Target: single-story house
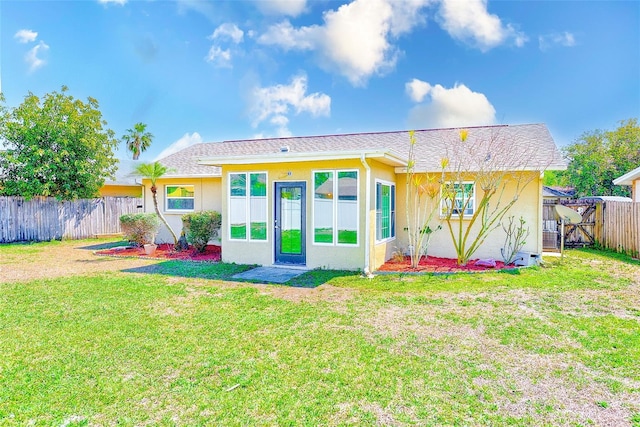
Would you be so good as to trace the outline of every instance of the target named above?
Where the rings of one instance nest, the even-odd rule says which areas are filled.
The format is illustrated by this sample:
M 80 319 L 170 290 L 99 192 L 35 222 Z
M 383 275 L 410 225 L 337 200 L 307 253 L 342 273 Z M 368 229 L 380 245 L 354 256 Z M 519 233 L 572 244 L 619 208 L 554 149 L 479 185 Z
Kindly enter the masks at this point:
M 99 197 L 126 197 L 143 198 L 143 188 L 139 177 L 136 177 L 133 173 L 135 166 L 139 163 L 131 160 L 120 160 L 117 170 L 115 174 L 115 179 L 111 180 L 107 180 L 99 190 Z
M 614 185 L 622 185 L 631 186 L 632 193 L 632 197 L 631 197 L 634 202 L 640 202 L 640 166 L 634 169 L 627 173 L 613 180 Z
M 406 180 L 410 146 L 409 131 L 386 132 L 228 141 L 196 144 L 159 160 L 171 170 L 157 182 L 159 205 L 177 234 L 181 228 L 181 214 L 202 210 L 216 210 L 222 213 L 220 240 L 223 261 L 249 264 L 272 265 L 296 265 L 311 269 L 315 268 L 375 270 L 397 251 L 407 251 L 407 225 Z M 485 188 L 477 179 L 477 173 L 501 171 L 520 173 L 528 177 L 527 184 L 508 214 L 524 218 L 530 229 L 530 235 L 523 250 L 540 254 L 543 248 L 542 225 L 542 174 L 545 169 L 560 170 L 567 167 L 544 123 L 414 131 L 415 171 L 450 180 L 456 166 L 465 168 L 464 188 L 456 189 L 471 195 L 471 202 L 464 210 L 465 219 L 474 212 Z M 429 255 L 455 258 L 455 251 L 448 230 L 444 227 L 433 234 L 428 250 Z M 496 227 L 473 257 L 498 259 L 506 236 L 501 227 Z M 145 211 L 154 212 L 149 180 L 143 180 L 145 191 Z M 503 204 L 514 198 L 516 179 L 507 183 Z M 439 221 L 448 207 L 441 201 L 434 221 Z M 158 241 L 171 241 L 170 233 L 162 231 L 158 236 Z M 463 155 L 461 147 L 475 147 Z

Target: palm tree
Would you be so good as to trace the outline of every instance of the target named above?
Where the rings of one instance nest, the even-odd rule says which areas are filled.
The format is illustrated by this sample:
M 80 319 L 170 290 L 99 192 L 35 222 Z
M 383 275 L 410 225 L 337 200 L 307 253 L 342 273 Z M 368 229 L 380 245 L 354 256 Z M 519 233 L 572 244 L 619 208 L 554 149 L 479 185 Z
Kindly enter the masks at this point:
M 170 170 L 166 167 L 157 161 L 153 163 L 145 163 L 137 165 L 133 172 L 151 181 L 151 190 L 153 197 L 154 206 L 156 213 L 161 220 L 170 232 L 174 240 L 174 245 L 177 245 L 178 239 L 175 233 L 165 218 L 159 210 L 157 198 L 157 188 L 156 183 L 159 178 L 166 174 Z
M 127 133 L 122 138 L 127 146 L 127 150 L 131 152 L 133 156 L 133 160 L 138 160 L 140 154 L 146 150 L 151 144 L 153 136 L 150 132 L 146 132 L 146 124 L 140 122 L 134 125 L 133 129 L 127 129 Z

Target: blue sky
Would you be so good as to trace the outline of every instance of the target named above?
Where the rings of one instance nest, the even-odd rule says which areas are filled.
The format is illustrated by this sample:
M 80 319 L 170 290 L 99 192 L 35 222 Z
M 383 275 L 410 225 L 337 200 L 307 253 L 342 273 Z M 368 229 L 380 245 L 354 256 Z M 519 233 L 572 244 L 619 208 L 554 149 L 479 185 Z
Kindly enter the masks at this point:
M 145 122 L 155 137 L 151 148 L 140 157 L 144 162 L 196 142 L 267 137 L 384 131 L 493 124 L 546 123 L 559 146 L 570 143 L 586 130 L 614 128 L 619 120 L 640 116 L 640 1 L 609 1 L 356 0 L 349 2 L 290 0 L 241 1 L 151 0 L 95 0 L 55 1 L 3 0 L 0 4 L 0 60 L 2 89 L 9 107 L 17 106 L 29 91 L 39 96 L 68 85 L 70 94 L 78 98 L 96 97 L 108 126 L 120 136 L 136 122 Z M 117 154 L 122 159 L 128 158 L 123 144 Z

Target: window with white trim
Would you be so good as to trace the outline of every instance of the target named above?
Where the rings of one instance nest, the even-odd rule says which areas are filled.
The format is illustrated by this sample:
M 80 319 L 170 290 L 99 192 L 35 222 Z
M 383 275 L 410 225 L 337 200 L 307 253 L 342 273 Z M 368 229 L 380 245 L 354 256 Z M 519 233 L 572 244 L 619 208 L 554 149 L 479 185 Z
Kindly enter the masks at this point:
M 475 182 L 450 182 L 444 184 L 442 187 L 442 195 L 440 207 L 441 216 L 455 215 L 472 216 L 475 211 Z
M 380 181 L 376 181 L 376 240 L 380 241 L 393 238 L 395 237 L 395 221 L 396 211 L 395 188 L 395 184 Z
M 228 214 L 229 222 L 229 238 L 232 240 L 242 240 L 263 241 L 267 240 L 267 175 L 264 171 L 257 173 L 229 173 Z
M 358 203 L 358 170 L 332 170 L 330 171 L 316 171 L 313 175 L 314 186 L 313 209 L 313 217 L 314 233 L 313 242 L 317 244 L 338 245 L 358 245 L 358 224 L 359 220 Z
M 167 185 L 165 188 L 165 211 L 190 211 L 194 210 L 194 185 Z

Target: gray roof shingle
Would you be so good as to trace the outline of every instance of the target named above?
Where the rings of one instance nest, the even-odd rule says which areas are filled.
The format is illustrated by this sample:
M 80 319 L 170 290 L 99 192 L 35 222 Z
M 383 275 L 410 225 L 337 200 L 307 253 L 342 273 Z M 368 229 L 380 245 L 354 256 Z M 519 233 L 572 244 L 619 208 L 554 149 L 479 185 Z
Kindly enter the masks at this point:
M 489 159 L 507 169 L 514 164 L 515 157 L 525 162 L 528 169 L 540 170 L 545 169 L 565 169 L 566 165 L 545 124 L 526 124 L 442 129 L 420 130 L 415 131 L 416 143 L 415 150 L 417 171 L 441 171 L 441 158 L 448 157 L 451 162 L 476 162 L 480 159 Z M 161 159 L 161 163 L 175 170 L 168 176 L 203 176 L 220 175 L 220 168 L 198 164 L 199 159 L 210 157 L 218 158 L 245 156 L 249 159 L 253 157 L 271 155 L 286 156 L 288 153 L 281 153 L 281 147 L 287 146 L 290 153 L 349 152 L 369 150 L 381 150 L 405 160 L 409 153 L 409 131 L 386 132 L 313 136 L 216 142 L 197 144 Z M 463 128 L 469 131 L 465 142 L 460 142 L 460 132 Z

